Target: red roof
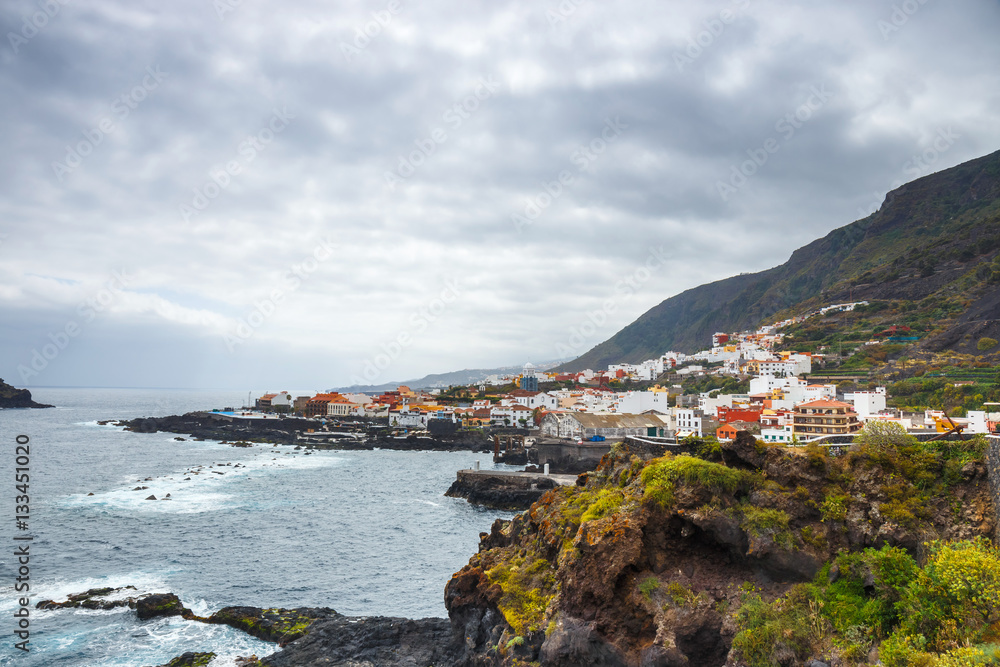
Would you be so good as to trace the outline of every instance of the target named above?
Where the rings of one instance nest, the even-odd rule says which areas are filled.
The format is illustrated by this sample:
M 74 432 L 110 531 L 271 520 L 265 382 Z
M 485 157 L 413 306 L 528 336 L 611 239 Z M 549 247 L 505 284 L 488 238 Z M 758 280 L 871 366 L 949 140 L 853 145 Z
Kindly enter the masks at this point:
M 853 405 L 845 402 L 820 399 L 802 403 L 797 405 L 796 408 L 846 408 L 853 409 Z

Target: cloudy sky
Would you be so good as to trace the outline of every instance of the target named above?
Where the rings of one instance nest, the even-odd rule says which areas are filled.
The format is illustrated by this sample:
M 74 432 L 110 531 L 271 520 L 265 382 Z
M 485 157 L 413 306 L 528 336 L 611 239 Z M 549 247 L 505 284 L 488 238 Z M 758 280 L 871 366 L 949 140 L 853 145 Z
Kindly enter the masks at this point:
M 170 2 L 98 0 L 11 0 L 0 7 L 0 168 L 0 376 L 19 386 L 117 386 L 230 388 L 259 391 L 401 380 L 433 372 L 551 360 L 585 352 L 665 298 L 706 282 L 779 264 L 797 247 L 875 210 L 889 188 L 1000 149 L 1000 5 L 994 0 L 603 2 L 588 0 L 524 2 L 181 0 Z

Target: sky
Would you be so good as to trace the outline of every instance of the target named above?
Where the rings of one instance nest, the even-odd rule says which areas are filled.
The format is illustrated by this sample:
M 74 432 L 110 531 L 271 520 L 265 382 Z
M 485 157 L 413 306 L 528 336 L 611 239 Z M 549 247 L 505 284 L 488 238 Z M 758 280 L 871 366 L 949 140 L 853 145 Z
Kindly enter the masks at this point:
M 15 386 L 181 387 L 267 391 L 400 381 L 430 373 L 572 358 L 603 341 L 663 300 L 697 285 L 781 264 L 797 248 L 876 210 L 890 188 L 1000 149 L 1000 4 L 994 0 L 603 2 L 588 0 L 485 2 L 370 0 L 354 3 L 252 0 L 9 0 L 0 7 L 0 375 Z

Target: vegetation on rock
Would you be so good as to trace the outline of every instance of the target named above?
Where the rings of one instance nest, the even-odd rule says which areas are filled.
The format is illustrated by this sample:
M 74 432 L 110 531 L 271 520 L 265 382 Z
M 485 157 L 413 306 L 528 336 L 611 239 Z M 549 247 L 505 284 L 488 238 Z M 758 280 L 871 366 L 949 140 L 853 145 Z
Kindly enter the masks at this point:
M 663 659 L 711 666 L 741 660 L 752 666 L 801 664 L 811 658 L 838 659 L 845 665 L 869 664 L 879 648 L 885 665 L 951 665 L 975 655 L 987 662 L 1000 625 L 1000 557 L 984 536 L 993 533 L 994 511 L 986 478 L 983 440 L 921 443 L 892 426 L 867 428 L 844 456 L 831 456 L 819 446 L 788 448 L 765 445 L 742 432 L 737 441 L 699 455 L 644 457 L 618 445 L 581 486 L 552 489 L 528 511 L 507 522 L 497 521 L 468 565 L 450 582 L 445 596 L 451 610 L 480 608 L 477 619 L 489 619 L 489 608 L 499 613 L 489 644 L 467 634 L 466 644 L 480 646 L 491 664 L 512 665 L 534 661 L 584 664 L 614 653 L 627 664 Z

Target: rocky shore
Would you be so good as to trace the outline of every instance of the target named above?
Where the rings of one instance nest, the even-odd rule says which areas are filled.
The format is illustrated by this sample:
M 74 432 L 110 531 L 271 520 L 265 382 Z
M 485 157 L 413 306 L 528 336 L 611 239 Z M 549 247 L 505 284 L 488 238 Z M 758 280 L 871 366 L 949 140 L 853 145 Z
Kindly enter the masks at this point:
M 484 471 L 462 470 L 458 472 L 456 481 L 450 486 L 445 496 L 465 499 L 471 503 L 494 509 L 509 510 L 525 510 L 540 499 L 546 492 L 560 485 L 556 477 L 527 473 L 522 474 Z M 559 476 L 575 480 L 575 476 Z
M 228 607 L 204 619 L 194 615 L 169 593 L 133 600 L 141 619 L 172 613 L 196 622 L 224 623 L 283 647 L 271 656 L 243 659 L 245 666 L 406 667 L 574 667 L 580 665 L 627 667 L 741 667 L 759 665 L 828 667 L 879 663 L 880 651 L 896 656 L 894 664 L 932 664 L 938 654 L 972 655 L 994 639 L 992 626 L 971 616 L 949 617 L 947 607 L 909 609 L 934 593 L 925 587 L 937 560 L 951 553 L 975 553 L 970 560 L 947 561 L 951 572 L 966 562 L 1000 571 L 1000 552 L 987 541 L 998 528 L 986 455 L 989 446 L 984 439 L 951 443 L 919 443 L 908 436 L 861 442 L 839 457 L 815 446 L 798 449 L 767 446 L 743 431 L 735 441 L 697 455 L 654 456 L 619 445 L 576 484 L 550 489 L 528 509 L 509 521 L 497 520 L 481 538 L 478 553 L 447 583 L 444 593 L 449 619 L 350 618 L 328 608 L 284 609 Z M 109 603 L 132 606 L 119 590 L 114 597 L 100 590 L 38 605 L 44 609 Z M 200 654 L 191 653 L 167 664 L 193 664 Z M 930 637 L 925 644 L 905 643 L 918 631 Z M 987 620 L 1000 614 L 999 605 L 989 601 Z M 965 595 L 978 595 L 982 585 L 970 585 Z M 899 662 L 898 655 L 912 655 L 917 662 Z
M 482 431 L 463 431 L 455 429 L 429 435 L 394 435 L 385 423 L 373 420 L 361 420 L 326 430 L 315 420 L 292 417 L 276 419 L 239 419 L 212 412 L 193 412 L 180 415 L 100 422 L 122 427 L 126 430 L 142 433 L 168 432 L 187 436 L 197 440 L 216 440 L 237 445 L 248 442 L 300 446 L 313 449 L 352 450 L 392 449 L 410 451 L 490 451 L 491 444 Z
M 0 379 L 0 408 L 52 408 L 52 405 L 38 403 L 32 400 L 31 392 L 26 389 L 18 389 L 5 383 L 3 379 Z
M 193 622 L 227 625 L 262 640 L 275 643 L 284 649 L 267 657 L 245 656 L 237 662 L 244 667 L 301 667 L 309 665 L 336 667 L 420 667 L 464 664 L 466 648 L 461 642 L 461 636 L 447 619 L 431 618 L 418 620 L 387 617 L 347 617 L 329 608 L 299 608 L 293 609 L 246 607 L 226 607 L 207 617 L 197 616 L 172 593 L 159 593 L 133 596 L 134 587 L 103 588 L 72 595 L 62 602 L 47 600 L 36 604 L 38 610 L 54 610 L 79 607 L 98 610 L 126 607 L 136 610 L 139 619 L 144 621 L 167 616 L 179 616 Z M 158 667 L 182 667 L 207 665 L 215 654 L 211 652 L 187 652 Z

